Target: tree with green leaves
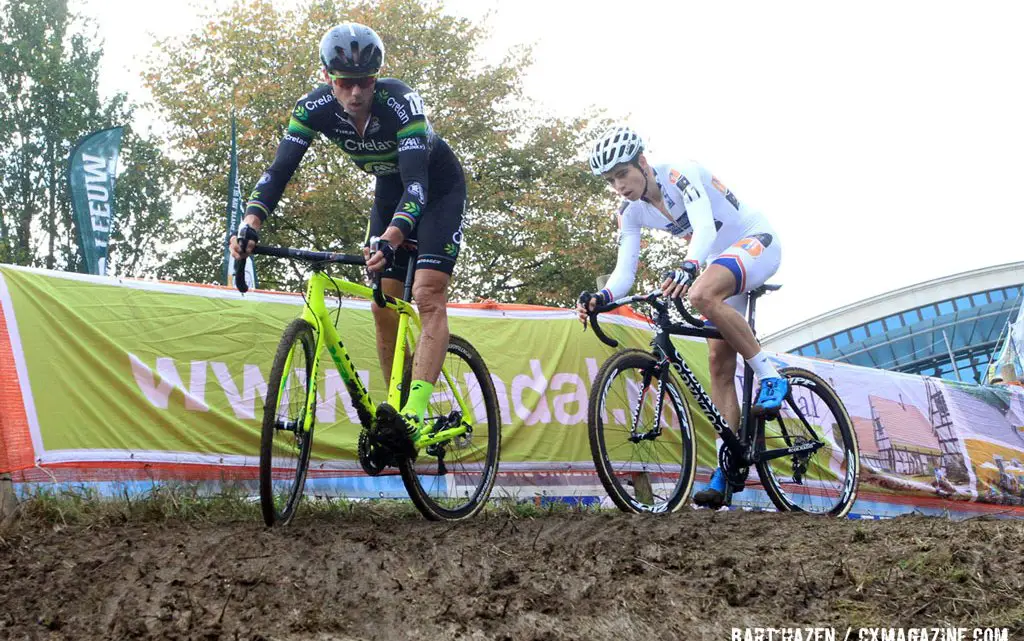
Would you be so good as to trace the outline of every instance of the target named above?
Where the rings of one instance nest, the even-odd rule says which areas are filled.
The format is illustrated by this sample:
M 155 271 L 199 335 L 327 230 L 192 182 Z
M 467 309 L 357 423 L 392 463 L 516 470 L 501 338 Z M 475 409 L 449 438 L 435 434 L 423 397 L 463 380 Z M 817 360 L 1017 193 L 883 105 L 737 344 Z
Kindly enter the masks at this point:
M 315 1 L 290 10 L 276 8 L 269 0 L 239 0 L 224 12 L 211 15 L 202 29 L 184 38 L 159 42 L 145 77 L 154 99 L 171 128 L 170 143 L 176 153 L 178 189 L 196 197 L 198 203 L 187 229 L 190 250 L 174 258 L 168 268 L 181 279 L 219 281 L 231 113 L 238 115 L 242 183 L 248 188 L 271 162 L 296 99 L 320 83 L 317 46 L 322 35 L 334 25 L 349 20 L 370 25 L 383 38 L 387 51 L 384 74 L 403 80 L 422 94 L 432 126 L 450 143 L 466 170 L 469 195 L 464 246 L 452 285 L 452 300 L 492 299 L 505 302 L 568 305 L 582 289 L 594 289 L 594 276 L 609 271 L 614 262 L 615 200 L 601 180 L 590 175 L 584 153 L 594 129 L 605 125 L 599 118 L 566 120 L 547 117 L 523 93 L 522 76 L 531 63 L 529 49 L 516 49 L 497 65 L 483 64 L 477 51 L 488 35 L 485 27 L 445 13 L 439 5 L 419 0 L 367 0 Z M 261 242 L 354 252 L 362 243 L 372 195 L 372 179 L 346 160 L 342 151 L 314 142 L 264 229 Z M 283 265 L 266 261 L 259 267 L 261 282 L 295 288 L 297 279 Z
M 89 23 L 68 11 L 67 0 L 11 0 L 0 9 L 0 149 L 0 262 L 77 270 L 81 260 L 67 186 L 66 170 L 68 155 L 79 138 L 95 130 L 131 121 L 132 107 L 122 93 L 103 102 L 97 93 L 97 79 L 102 47 L 83 34 Z M 153 140 L 136 135 L 128 127 L 124 138 L 123 167 L 115 195 L 116 220 L 108 261 L 112 273 L 140 275 L 155 270 L 164 258 L 147 247 L 144 237 L 165 226 L 171 229 L 169 202 L 164 192 L 171 169 Z

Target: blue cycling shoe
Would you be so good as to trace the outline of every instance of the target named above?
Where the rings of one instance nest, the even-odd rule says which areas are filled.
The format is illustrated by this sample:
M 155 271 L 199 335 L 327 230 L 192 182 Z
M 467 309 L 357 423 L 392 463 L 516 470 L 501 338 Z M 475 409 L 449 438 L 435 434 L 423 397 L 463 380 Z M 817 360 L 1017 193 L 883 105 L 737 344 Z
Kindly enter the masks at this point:
M 780 377 L 763 378 L 760 382 L 760 388 L 758 396 L 753 408 L 755 415 L 763 415 L 777 412 L 780 408 L 783 401 L 789 392 L 789 384 L 787 379 Z
M 727 484 L 725 476 L 720 467 L 716 468 L 707 486 L 693 495 L 693 501 L 695 505 L 713 509 L 717 509 L 726 504 L 726 488 Z

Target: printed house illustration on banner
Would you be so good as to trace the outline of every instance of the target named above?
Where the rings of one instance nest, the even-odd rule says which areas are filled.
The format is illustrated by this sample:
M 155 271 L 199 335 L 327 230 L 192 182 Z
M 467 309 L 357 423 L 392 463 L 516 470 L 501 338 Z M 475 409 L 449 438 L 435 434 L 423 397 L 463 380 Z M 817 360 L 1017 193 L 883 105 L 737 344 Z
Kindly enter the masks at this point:
M 881 471 L 911 476 L 928 476 L 945 469 L 942 475 L 955 482 L 966 476 L 962 458 L 956 447 L 956 441 L 948 427 L 948 412 L 938 412 L 931 408 L 932 421 L 916 406 L 901 400 L 896 401 L 876 396 L 869 396 L 871 418 L 857 417 L 853 418 L 860 448 L 862 463 Z
M 1008 390 L 997 387 L 974 387 L 946 384 L 946 390 L 954 416 L 960 428 L 978 477 L 979 486 L 983 484 L 988 486 L 983 500 L 1019 504 L 1024 496 L 1024 441 L 1024 406 Z

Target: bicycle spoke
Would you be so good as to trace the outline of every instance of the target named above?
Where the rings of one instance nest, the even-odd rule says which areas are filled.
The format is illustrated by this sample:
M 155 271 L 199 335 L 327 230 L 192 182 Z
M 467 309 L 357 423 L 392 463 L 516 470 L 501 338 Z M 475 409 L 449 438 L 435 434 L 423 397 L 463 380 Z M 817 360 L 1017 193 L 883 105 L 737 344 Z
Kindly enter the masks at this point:
M 845 412 L 834 392 L 818 379 L 791 377 L 791 393 L 786 400 L 777 419 L 766 422 L 759 451 L 779 450 L 802 445 L 815 445 L 814 449 L 781 456 L 762 463 L 758 468 L 773 498 L 782 508 L 818 514 L 846 513 L 855 493 L 857 457 L 855 438 Z
M 591 411 L 597 410 L 597 416 L 591 416 L 591 442 L 599 475 L 610 495 L 619 507 L 633 511 L 658 511 L 676 509 L 685 497 L 692 482 L 692 428 L 681 392 L 672 384 L 660 380 L 653 369 L 654 359 L 648 353 L 626 353 L 621 367 L 606 365 L 594 389 L 599 404 L 591 403 Z

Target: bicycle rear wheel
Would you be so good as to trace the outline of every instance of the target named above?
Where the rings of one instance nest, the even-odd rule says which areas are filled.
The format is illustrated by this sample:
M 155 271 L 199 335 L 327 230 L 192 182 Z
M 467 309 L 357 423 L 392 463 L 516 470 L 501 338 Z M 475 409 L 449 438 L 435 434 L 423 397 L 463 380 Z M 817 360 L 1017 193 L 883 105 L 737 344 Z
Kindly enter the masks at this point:
M 801 368 L 787 367 L 779 371 L 789 382 L 791 390 L 785 400 L 777 418 L 767 421 L 759 421 L 756 455 L 772 450 L 804 446 L 808 449 L 757 463 L 756 467 L 762 484 L 771 500 L 780 511 L 796 511 L 840 517 L 847 515 L 856 499 L 859 469 L 859 450 L 852 422 L 840 398 L 827 382 L 812 372 Z
M 598 374 L 591 392 L 588 410 L 588 427 L 590 446 L 597 473 L 609 496 L 619 509 L 626 512 L 673 512 L 683 505 L 692 490 L 695 469 L 696 445 L 689 408 L 682 391 L 671 372 L 661 383 L 657 371 L 658 360 L 648 352 L 631 349 L 618 352 L 605 362 Z M 660 432 L 654 432 L 660 424 Z
M 472 416 L 464 416 L 451 386 L 442 372 L 424 418 L 425 424 L 435 426 L 437 432 L 465 423 L 469 428 L 466 433 L 422 449 L 415 461 L 403 458 L 399 463 L 402 479 L 413 502 L 425 517 L 431 520 L 457 521 L 471 517 L 482 509 L 490 495 L 498 470 L 501 440 L 499 408 L 491 377 L 484 361 L 467 340 L 452 335 L 443 364 L 458 394 L 470 409 Z
M 303 319 L 295 319 L 285 329 L 278 347 L 269 376 L 262 428 L 260 458 L 260 495 L 263 518 L 268 526 L 287 524 L 294 515 L 302 495 L 312 445 L 314 425 L 311 418 L 307 429 L 305 425 L 307 396 L 314 390 L 312 372 L 316 344 L 312 327 Z

